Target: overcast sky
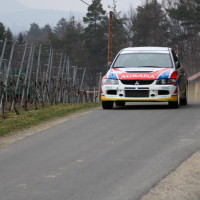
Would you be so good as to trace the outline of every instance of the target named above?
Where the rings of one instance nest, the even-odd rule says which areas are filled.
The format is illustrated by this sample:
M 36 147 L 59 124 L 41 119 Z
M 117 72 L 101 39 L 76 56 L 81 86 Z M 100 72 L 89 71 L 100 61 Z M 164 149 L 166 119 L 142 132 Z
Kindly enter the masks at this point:
M 48 9 L 61 10 L 74 11 L 87 12 L 87 5 L 82 2 L 80 1 L 82 0 L 16 0 L 19 2 L 29 7 L 39 9 Z M 131 5 L 135 8 L 139 5 L 141 5 L 144 0 L 117 0 L 117 10 L 123 11 L 127 12 L 129 9 Z M 109 10 L 108 5 L 113 5 L 113 0 L 102 0 L 103 7 L 105 10 Z M 91 4 L 92 0 L 83 0 L 89 4 Z

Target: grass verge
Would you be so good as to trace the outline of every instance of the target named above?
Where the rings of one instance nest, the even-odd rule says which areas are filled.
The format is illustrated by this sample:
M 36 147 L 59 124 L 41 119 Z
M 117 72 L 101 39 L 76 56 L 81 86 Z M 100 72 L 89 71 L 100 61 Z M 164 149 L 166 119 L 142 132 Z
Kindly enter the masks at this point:
M 69 103 L 65 104 L 60 104 L 38 109 L 39 110 L 31 109 L 28 111 L 20 110 L 20 115 L 17 115 L 13 112 L 8 113 L 8 118 L 4 119 L 0 117 L 0 136 L 5 136 L 13 132 L 23 130 L 39 124 L 45 121 L 54 119 L 70 115 L 70 114 L 75 113 L 79 111 L 84 111 L 100 106 L 100 103 Z

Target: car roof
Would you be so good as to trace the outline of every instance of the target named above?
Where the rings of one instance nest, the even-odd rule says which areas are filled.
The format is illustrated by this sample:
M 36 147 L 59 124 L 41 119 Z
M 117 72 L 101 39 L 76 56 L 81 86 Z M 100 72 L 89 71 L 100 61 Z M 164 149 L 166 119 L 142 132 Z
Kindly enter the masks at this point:
M 148 52 L 163 53 L 170 53 L 168 52 L 172 49 L 168 47 L 129 47 L 127 48 L 122 49 L 121 53 L 125 53 L 138 52 L 145 51 L 143 52 Z

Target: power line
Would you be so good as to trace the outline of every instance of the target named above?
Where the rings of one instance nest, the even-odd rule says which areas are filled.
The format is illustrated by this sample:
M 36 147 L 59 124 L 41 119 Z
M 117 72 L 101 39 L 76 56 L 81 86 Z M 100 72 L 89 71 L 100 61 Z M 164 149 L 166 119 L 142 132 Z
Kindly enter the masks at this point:
M 91 5 L 86 2 L 82 0 L 81 0 L 82 2 L 89 6 Z

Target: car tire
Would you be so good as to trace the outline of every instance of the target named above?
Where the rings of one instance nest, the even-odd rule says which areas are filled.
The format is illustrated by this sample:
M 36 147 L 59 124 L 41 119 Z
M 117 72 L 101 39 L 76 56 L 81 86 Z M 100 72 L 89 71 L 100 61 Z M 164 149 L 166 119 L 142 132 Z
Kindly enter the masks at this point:
M 112 109 L 113 107 L 114 102 L 112 101 L 102 101 L 102 108 L 105 109 Z
M 177 97 L 177 101 L 169 101 L 168 104 L 170 108 L 179 108 L 180 106 L 180 90 L 178 86 Z
M 184 106 L 186 106 L 188 103 L 188 91 L 187 86 L 185 90 L 184 98 L 180 100 L 180 104 Z
M 169 107 L 172 108 L 179 108 L 180 106 L 177 102 L 177 101 L 173 102 L 168 102 Z
M 123 101 L 118 101 L 114 103 L 117 104 L 115 105 L 121 107 L 125 106 L 125 102 Z

